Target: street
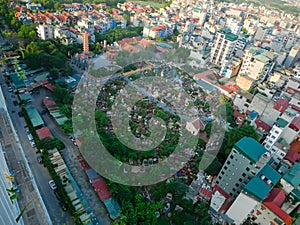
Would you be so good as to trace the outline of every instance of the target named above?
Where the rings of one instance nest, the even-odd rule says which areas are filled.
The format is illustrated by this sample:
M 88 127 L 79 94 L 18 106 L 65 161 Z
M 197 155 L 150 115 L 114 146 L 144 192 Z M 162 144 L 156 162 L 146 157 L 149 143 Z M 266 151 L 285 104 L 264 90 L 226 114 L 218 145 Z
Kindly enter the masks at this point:
M 88 178 L 80 164 L 77 158 L 79 154 L 78 148 L 74 145 L 72 141 L 62 130 L 55 122 L 47 112 L 45 115 L 41 115 L 47 126 L 50 130 L 53 135 L 63 142 L 65 146 L 65 150 L 61 151 L 65 162 L 69 169 L 73 177 L 80 188 L 82 192 L 84 197 L 87 201 L 89 205 L 93 210 L 93 212 L 96 216 L 101 225 L 106 225 L 111 224 L 109 217 L 104 205 L 100 200 L 96 193 L 93 189 L 88 179 Z M 42 101 L 44 97 L 48 97 L 53 96 L 51 92 L 44 88 L 39 88 L 39 95 L 33 95 L 33 103 L 37 110 L 41 112 L 44 108 Z

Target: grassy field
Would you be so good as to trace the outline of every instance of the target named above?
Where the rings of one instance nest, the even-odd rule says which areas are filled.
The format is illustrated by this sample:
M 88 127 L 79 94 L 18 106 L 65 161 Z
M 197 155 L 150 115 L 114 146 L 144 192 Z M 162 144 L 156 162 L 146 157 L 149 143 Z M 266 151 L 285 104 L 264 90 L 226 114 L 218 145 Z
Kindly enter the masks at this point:
M 155 9 L 162 8 L 166 5 L 165 4 L 157 3 L 158 2 L 146 1 L 133 1 L 141 5 L 147 6 L 150 5 L 152 7 L 157 8 Z

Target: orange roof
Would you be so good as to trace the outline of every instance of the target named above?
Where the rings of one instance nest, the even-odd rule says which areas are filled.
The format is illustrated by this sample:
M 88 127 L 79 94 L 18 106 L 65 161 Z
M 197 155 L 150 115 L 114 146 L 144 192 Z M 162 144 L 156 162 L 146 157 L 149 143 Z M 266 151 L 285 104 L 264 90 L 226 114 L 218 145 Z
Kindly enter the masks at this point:
M 300 141 L 294 140 L 290 145 L 290 150 L 292 150 L 296 152 L 300 153 Z
M 168 28 L 164 25 L 160 25 L 162 26 L 157 26 L 150 29 L 153 31 L 158 31 Z

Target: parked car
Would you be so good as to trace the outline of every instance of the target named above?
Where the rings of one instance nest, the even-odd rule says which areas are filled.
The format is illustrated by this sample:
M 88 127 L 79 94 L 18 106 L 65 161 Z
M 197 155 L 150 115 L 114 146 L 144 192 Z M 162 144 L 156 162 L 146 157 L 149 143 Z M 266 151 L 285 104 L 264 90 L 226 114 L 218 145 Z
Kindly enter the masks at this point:
M 47 113 L 47 110 L 45 109 L 41 111 L 42 116 L 43 115 Z
M 57 187 L 54 181 L 55 180 L 50 180 L 49 183 L 50 188 L 53 190 L 57 189 Z
M 54 193 L 57 199 L 60 200 L 62 199 L 62 197 L 60 193 L 56 190 L 55 189 Z
M 38 156 L 37 159 L 37 160 L 41 165 L 43 162 L 43 157 L 42 156 Z
M 33 138 L 32 134 L 28 133 L 29 129 L 28 132 L 26 129 L 26 133 L 29 134 L 27 136 L 30 142 L 31 140 L 32 142 Z
M 8 86 L 8 91 L 11 92 L 13 92 L 14 89 L 10 86 L 9 88 Z
M 30 141 L 30 143 L 33 148 L 37 146 L 36 145 L 34 141 L 32 141 L 34 140 Z

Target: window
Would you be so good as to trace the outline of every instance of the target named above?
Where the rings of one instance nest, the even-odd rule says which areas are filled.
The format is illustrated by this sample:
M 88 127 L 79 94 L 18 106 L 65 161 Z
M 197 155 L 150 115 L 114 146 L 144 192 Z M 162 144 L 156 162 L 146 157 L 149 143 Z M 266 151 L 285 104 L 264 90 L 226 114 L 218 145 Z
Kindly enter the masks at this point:
M 226 166 L 224 168 L 226 171 L 228 167 Z
M 239 178 L 239 181 L 242 182 L 242 178 Z
M 234 185 L 237 187 L 239 187 L 239 184 L 237 183 Z
M 237 190 L 234 188 L 232 188 L 232 191 L 235 192 Z
M 250 165 L 254 165 L 253 164 L 250 160 Z
M 224 175 L 224 171 L 222 171 L 221 174 Z
M 246 177 L 246 174 L 244 173 L 241 175 L 244 177 Z
M 230 158 L 233 159 L 235 157 L 232 155 L 230 155 Z
M 249 171 L 250 170 L 248 166 L 246 169 L 246 171 Z
M 222 179 L 222 176 L 219 176 L 218 179 Z
M 219 184 L 219 181 L 216 181 L 216 184 Z
M 227 161 L 227 164 L 230 165 L 230 161 Z

